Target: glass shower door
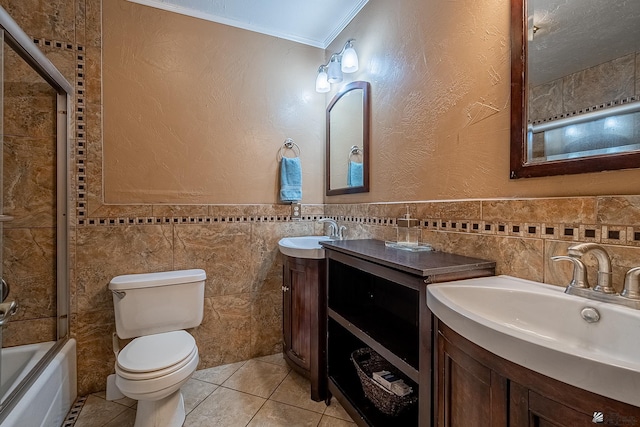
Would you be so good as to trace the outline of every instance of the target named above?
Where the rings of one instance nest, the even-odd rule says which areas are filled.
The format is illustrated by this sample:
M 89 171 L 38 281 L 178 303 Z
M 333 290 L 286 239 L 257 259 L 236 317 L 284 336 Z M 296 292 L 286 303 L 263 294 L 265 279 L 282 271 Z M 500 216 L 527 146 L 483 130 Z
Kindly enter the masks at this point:
M 4 221 L 5 219 L 3 201 L 3 166 L 2 168 L 3 163 L 4 137 L 3 118 L 3 107 L 4 101 L 3 97 L 4 65 L 4 57 L 3 53 L 4 49 L 0 49 L 0 220 L 0 278 L 1 282 L 0 291 L 0 303 L 4 302 L 7 297 L 8 291 L 8 285 L 5 289 L 5 284 L 6 284 L 3 273 L 3 249 L 4 243 L 3 239 L 4 231 Z M 3 386 L 4 385 L 2 371 L 2 358 L 0 353 L 0 403 L 4 397 Z M 0 30 L 0 45 L 4 47 L 4 30 Z M 0 327 L 0 349 L 2 346 L 2 327 Z
M 25 59 L 8 41 L 8 33 L 4 33 L 0 71 L 2 79 L 1 111 L 2 141 L 0 160 L 0 206 L 4 221 L 0 229 L 2 277 L 9 285 L 9 293 L 0 304 L 0 329 L 1 333 L 0 370 L 0 409 L 14 391 L 18 390 L 46 353 L 56 342 L 58 337 L 57 292 L 57 189 L 57 92 Z
M 10 293 L 0 290 L 5 301 L 0 303 L 0 423 L 68 339 L 68 205 L 69 113 L 73 88 L 52 62 L 73 63 L 74 50 L 57 50 L 52 46 L 35 46 L 32 40 L 0 6 L 0 145 L 0 275 L 10 286 Z M 18 311 L 12 303 L 17 301 L 21 305 Z M 67 70 L 72 76 L 74 70 Z

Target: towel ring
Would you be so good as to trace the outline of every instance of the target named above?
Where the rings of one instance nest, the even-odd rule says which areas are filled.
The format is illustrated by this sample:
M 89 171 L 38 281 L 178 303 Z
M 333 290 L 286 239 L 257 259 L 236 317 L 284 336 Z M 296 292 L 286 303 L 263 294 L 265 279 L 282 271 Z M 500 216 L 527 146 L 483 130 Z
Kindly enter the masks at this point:
M 362 149 L 360 149 L 357 145 L 353 145 L 350 150 L 348 157 L 349 162 L 350 161 L 352 156 L 358 155 L 362 155 L 363 154 Z
M 291 150 L 296 155 L 293 157 L 299 157 L 300 155 L 300 149 L 298 145 L 296 144 L 292 138 L 287 138 L 279 150 L 278 157 L 280 161 L 284 156 L 287 150 Z

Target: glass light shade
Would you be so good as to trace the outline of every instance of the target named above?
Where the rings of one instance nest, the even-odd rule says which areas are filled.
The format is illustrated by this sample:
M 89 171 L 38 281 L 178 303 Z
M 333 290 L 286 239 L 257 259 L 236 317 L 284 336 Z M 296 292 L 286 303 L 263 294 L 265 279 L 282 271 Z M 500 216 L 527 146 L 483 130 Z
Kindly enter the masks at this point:
M 326 71 L 322 70 L 320 72 L 319 70 L 316 80 L 316 91 L 320 93 L 325 93 L 329 91 L 330 91 L 330 85 L 328 81 L 328 77 Z
M 328 67 L 328 83 L 338 83 L 343 81 L 343 75 L 341 69 L 340 60 L 336 54 L 331 60 Z
M 357 71 L 359 67 L 357 54 L 353 47 L 348 47 L 344 52 L 342 56 L 342 61 L 341 69 L 343 73 L 352 73 Z

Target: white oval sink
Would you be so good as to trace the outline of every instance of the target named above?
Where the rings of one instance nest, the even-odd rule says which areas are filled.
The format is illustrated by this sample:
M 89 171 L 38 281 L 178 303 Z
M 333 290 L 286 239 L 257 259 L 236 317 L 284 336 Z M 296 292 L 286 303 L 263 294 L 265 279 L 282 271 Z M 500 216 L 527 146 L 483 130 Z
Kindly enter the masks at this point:
M 325 257 L 324 249 L 322 247 L 319 242 L 333 240 L 326 236 L 301 236 L 299 237 L 286 237 L 281 239 L 278 243 L 280 251 L 285 255 L 298 258 L 317 259 L 321 259 Z
M 470 341 L 503 358 L 540 373 L 580 388 L 640 407 L 640 348 L 640 311 L 625 307 L 564 294 L 564 288 L 506 276 L 496 276 L 427 286 L 427 303 L 432 312 L 449 327 Z M 581 311 L 586 307 L 596 308 L 600 315 L 600 320 L 590 324 L 582 318 Z

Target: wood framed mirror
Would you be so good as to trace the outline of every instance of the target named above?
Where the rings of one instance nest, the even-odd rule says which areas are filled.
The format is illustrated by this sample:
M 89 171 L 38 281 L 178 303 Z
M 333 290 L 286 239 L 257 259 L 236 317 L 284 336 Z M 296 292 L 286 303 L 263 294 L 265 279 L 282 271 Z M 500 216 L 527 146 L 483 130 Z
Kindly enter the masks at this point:
M 336 94 L 327 107 L 326 115 L 326 196 L 366 192 L 369 192 L 369 177 L 370 101 L 370 83 L 363 81 L 356 81 L 346 85 L 341 91 Z
M 512 179 L 634 168 L 640 167 L 640 81 L 637 77 L 640 73 L 640 1 L 612 2 L 605 0 L 511 0 L 511 134 L 510 175 Z

